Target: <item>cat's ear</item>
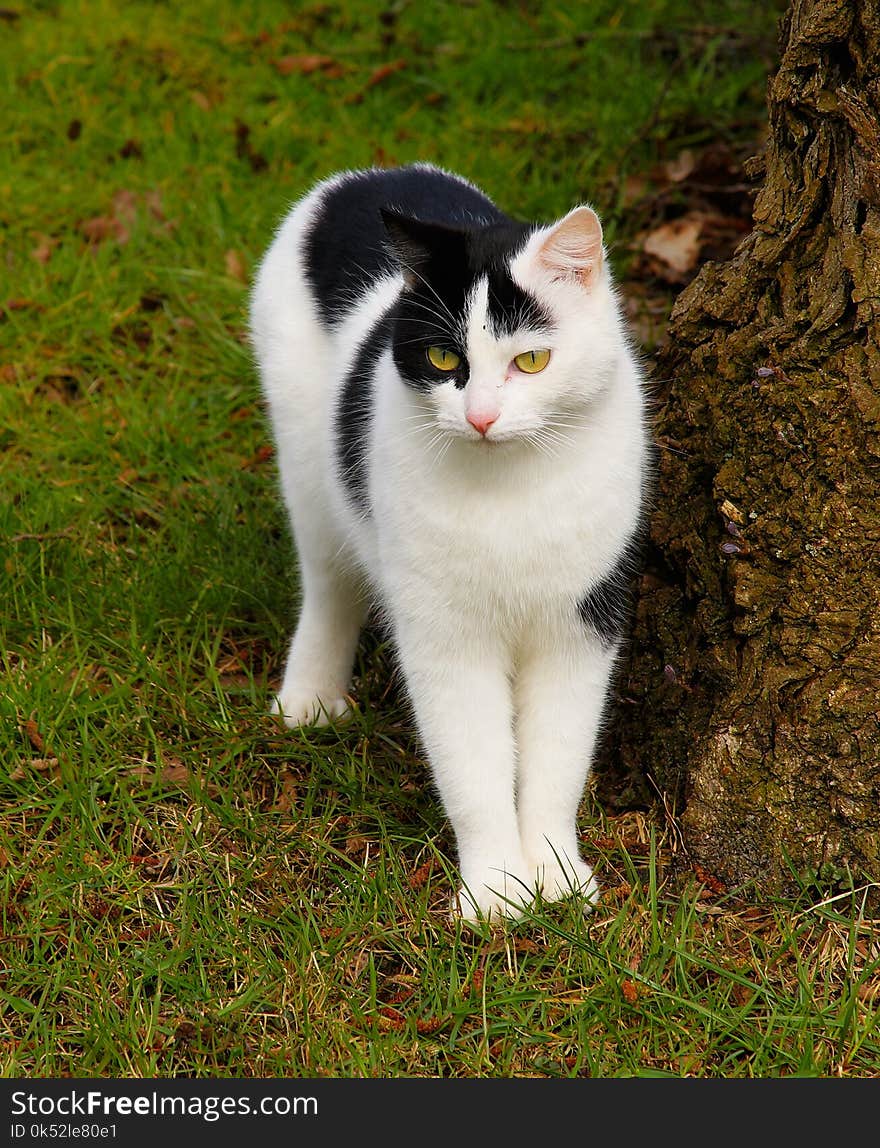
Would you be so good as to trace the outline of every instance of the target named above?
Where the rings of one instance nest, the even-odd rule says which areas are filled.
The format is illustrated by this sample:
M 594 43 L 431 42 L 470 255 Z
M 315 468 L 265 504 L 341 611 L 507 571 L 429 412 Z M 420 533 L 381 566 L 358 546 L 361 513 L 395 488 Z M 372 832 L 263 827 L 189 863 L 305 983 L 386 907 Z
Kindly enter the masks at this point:
M 434 253 L 448 248 L 449 241 L 454 232 L 449 228 L 412 219 L 390 208 L 381 208 L 380 213 L 390 241 L 391 250 L 400 264 L 406 285 L 412 289 L 423 277 L 424 269 Z
M 550 229 L 538 251 L 538 263 L 555 278 L 573 278 L 589 289 L 595 282 L 603 261 L 602 229 L 597 214 L 589 207 L 581 206 L 574 209 Z

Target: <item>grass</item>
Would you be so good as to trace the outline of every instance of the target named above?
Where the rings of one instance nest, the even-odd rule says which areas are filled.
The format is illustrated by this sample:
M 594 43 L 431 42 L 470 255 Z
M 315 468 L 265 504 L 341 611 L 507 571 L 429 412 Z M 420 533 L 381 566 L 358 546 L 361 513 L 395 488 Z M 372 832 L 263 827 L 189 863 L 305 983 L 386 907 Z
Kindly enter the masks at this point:
M 584 197 L 601 209 L 623 275 L 634 230 L 624 188 L 684 147 L 756 137 L 773 47 L 773 10 L 742 3 L 458 4 L 261 4 L 256 23 L 249 4 L 70 3 L 22 5 L 0 38 L 0 104 L 6 160 L 0 173 L 0 483 L 0 877 L 3 941 L 0 975 L 0 1071 L 7 1076 L 353 1076 L 878 1075 L 879 950 L 857 897 L 754 905 L 697 882 L 671 882 L 679 852 L 674 821 L 648 809 L 611 817 L 588 796 L 582 814 L 584 846 L 607 890 L 602 906 L 586 921 L 571 904 L 537 908 L 529 921 L 492 930 L 465 929 L 446 914 L 455 872 L 451 841 L 398 691 L 388 651 L 368 639 L 358 668 L 356 717 L 338 730 L 285 733 L 264 713 L 296 609 L 293 563 L 243 327 L 248 277 L 283 210 L 315 179 L 337 168 L 427 158 L 469 175 L 514 214 L 550 219 Z

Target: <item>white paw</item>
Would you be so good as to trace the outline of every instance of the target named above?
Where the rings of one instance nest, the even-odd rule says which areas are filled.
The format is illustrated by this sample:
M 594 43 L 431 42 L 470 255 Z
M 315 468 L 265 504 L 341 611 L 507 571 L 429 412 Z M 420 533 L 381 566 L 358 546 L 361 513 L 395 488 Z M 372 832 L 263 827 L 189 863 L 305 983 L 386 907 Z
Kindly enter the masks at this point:
M 516 919 L 522 916 L 523 908 L 533 901 L 534 891 L 525 879 L 507 871 L 503 865 L 487 865 L 463 874 L 463 886 L 457 896 L 457 907 L 459 915 L 466 921 L 489 920 L 501 918 Z M 518 870 L 524 874 L 527 870 L 523 864 Z
M 574 895 L 582 899 L 584 913 L 590 912 L 598 903 L 600 896 L 600 888 L 589 865 L 579 858 L 574 859 L 553 851 L 548 847 L 547 851 L 529 858 L 533 886 L 539 889 L 544 902 L 559 901 Z
M 321 726 L 330 724 L 347 713 L 350 708 L 347 699 L 333 696 L 334 691 L 321 692 L 310 689 L 295 688 L 282 688 L 279 694 L 274 696 L 270 709 L 270 713 L 281 716 L 286 726 L 292 728 L 308 725 Z

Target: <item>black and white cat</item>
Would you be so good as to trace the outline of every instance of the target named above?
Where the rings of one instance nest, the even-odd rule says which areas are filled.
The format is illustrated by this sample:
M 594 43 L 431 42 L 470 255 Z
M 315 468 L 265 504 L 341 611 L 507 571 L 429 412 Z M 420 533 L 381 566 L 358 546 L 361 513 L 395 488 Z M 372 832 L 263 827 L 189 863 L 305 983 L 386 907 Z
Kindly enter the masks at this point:
M 345 713 L 355 650 L 369 602 L 376 602 L 388 623 L 438 791 L 455 833 L 462 883 L 458 903 L 464 917 L 516 914 L 540 890 L 546 900 L 577 892 L 588 903 L 598 895 L 591 869 L 579 855 L 576 818 L 602 718 L 626 614 L 626 591 L 645 494 L 649 449 L 643 376 L 628 343 L 603 250 L 601 224 L 592 209 L 580 205 L 553 226 L 516 223 L 466 180 L 425 164 L 396 169 L 345 172 L 318 185 L 291 209 L 261 264 L 252 294 L 251 329 L 299 559 L 303 600 L 276 706 L 288 726 L 325 721 Z

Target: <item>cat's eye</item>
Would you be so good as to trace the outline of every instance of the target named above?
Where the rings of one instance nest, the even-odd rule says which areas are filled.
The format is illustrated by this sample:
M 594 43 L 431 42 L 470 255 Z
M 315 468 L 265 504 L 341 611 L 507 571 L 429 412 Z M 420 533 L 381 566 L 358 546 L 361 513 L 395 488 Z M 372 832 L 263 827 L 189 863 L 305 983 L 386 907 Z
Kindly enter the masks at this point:
M 514 363 L 520 371 L 531 374 L 540 372 L 544 370 L 549 362 L 551 355 L 550 351 L 546 349 L 538 349 L 525 352 L 518 355 L 514 358 Z
M 432 346 L 427 349 L 427 357 L 433 366 L 441 371 L 449 372 L 458 367 L 461 361 L 459 356 L 450 350 L 436 346 Z

